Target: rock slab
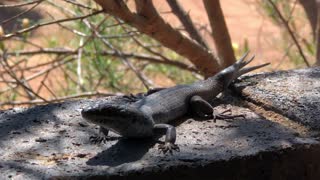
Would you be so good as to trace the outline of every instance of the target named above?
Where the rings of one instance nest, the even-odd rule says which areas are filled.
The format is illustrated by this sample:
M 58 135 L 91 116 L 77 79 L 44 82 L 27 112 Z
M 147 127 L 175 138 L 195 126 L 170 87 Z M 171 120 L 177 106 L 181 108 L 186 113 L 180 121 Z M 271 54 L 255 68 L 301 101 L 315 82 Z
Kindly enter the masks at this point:
M 201 178 L 212 179 L 320 179 L 320 146 L 318 137 L 310 132 L 317 131 L 317 127 L 301 136 L 299 130 L 265 118 L 248 109 L 239 97 L 227 96 L 225 98 L 216 100 L 217 104 L 216 111 L 222 111 L 230 107 L 233 114 L 245 114 L 246 118 L 238 118 L 233 120 L 219 121 L 193 119 L 189 117 L 183 118 L 177 128 L 177 144 L 180 148 L 180 152 L 166 155 L 159 153 L 156 140 L 140 139 L 124 139 L 112 134 L 117 140 L 98 145 L 89 143 L 89 137 L 98 134 L 98 127 L 83 120 L 80 114 L 81 109 L 94 103 L 113 100 L 109 98 L 90 100 L 78 100 L 26 108 L 17 108 L 0 112 L 0 179 L 140 179 L 197 179 Z M 263 106 L 265 102 L 269 102 L 265 107 L 277 109 L 282 112 L 288 112 L 289 121 L 293 117 L 311 117 L 306 120 L 293 119 L 303 123 L 307 126 L 317 125 L 317 121 L 312 119 L 319 111 L 316 94 L 320 92 L 317 80 L 319 68 L 303 70 L 248 76 L 235 84 L 233 89 L 243 97 L 252 101 L 256 99 L 264 99 L 257 104 Z M 287 89 L 281 81 L 293 81 L 298 84 L 300 80 L 308 85 L 305 90 L 297 84 L 298 89 L 293 89 L 291 83 Z M 300 114 L 293 110 L 294 102 L 298 102 L 305 109 L 301 109 Z M 284 95 L 284 89 L 295 94 L 296 101 L 290 99 L 291 95 Z M 289 103 L 290 108 L 285 111 L 286 107 L 281 102 Z M 273 84 L 274 91 L 269 90 Z M 276 91 L 277 86 L 283 89 Z M 292 77 L 296 72 L 299 76 Z M 255 92 L 261 92 L 258 96 Z M 308 112 L 315 110 L 318 112 Z M 159 140 L 163 140 L 163 136 Z
M 243 77 L 238 83 L 234 84 L 234 90 L 236 91 L 247 100 L 265 108 L 279 113 L 295 121 L 314 129 L 320 130 L 320 67 L 315 68 L 303 69 L 260 74 Z

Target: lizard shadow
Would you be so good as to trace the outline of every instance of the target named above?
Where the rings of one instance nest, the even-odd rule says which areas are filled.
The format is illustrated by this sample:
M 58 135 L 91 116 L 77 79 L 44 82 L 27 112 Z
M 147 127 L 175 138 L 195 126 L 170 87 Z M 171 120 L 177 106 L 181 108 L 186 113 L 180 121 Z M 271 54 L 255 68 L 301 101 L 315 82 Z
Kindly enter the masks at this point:
M 120 138 L 117 142 L 117 143 L 113 145 L 109 148 L 99 153 L 95 156 L 87 161 L 86 164 L 92 166 L 109 166 L 114 167 L 126 163 L 134 162 L 139 160 L 147 153 L 150 148 L 154 146 L 157 142 L 155 139 L 151 138 L 136 139 Z
M 106 166 L 115 167 L 127 163 L 134 162 L 139 160 L 152 148 L 156 145 L 164 142 L 158 140 L 167 132 L 162 129 L 157 129 L 154 136 L 150 138 L 126 138 L 118 137 L 113 140 L 119 140 L 109 148 L 99 153 L 95 156 L 86 162 L 87 165 L 96 166 Z M 171 124 L 175 126 L 175 127 L 186 121 L 190 118 L 190 114 L 183 117 L 173 121 Z M 159 155 L 163 152 L 159 151 Z
M 95 156 L 87 161 L 86 164 L 92 166 L 106 166 L 115 167 L 120 165 L 126 163 L 134 162 L 140 160 L 149 150 L 151 148 L 159 141 L 154 138 L 140 138 L 134 139 L 130 138 L 120 138 L 116 143 L 109 148 L 99 153 Z

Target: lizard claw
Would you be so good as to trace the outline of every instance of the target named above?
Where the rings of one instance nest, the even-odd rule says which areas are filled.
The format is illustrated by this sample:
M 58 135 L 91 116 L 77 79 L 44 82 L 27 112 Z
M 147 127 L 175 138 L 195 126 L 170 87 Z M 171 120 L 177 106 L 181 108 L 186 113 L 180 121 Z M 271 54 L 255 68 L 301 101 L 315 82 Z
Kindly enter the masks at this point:
M 180 151 L 179 147 L 175 144 L 168 142 L 167 142 L 163 144 L 159 144 L 158 149 L 159 147 L 159 151 L 160 151 L 164 154 L 166 154 L 168 151 L 171 155 L 173 152 L 174 151 L 180 152 Z
M 101 144 L 101 143 L 106 141 L 104 139 L 106 138 L 99 136 L 90 136 L 90 138 L 89 139 L 92 144 Z
M 222 115 L 226 115 L 224 114 L 230 115 L 232 114 L 231 109 L 229 107 L 228 109 L 220 113 Z M 228 113 L 229 114 L 227 114 L 227 113 Z
M 216 113 L 214 111 L 212 115 L 213 116 L 213 120 L 215 123 L 217 119 L 225 120 L 226 119 L 231 119 L 238 118 L 242 117 L 240 118 L 245 118 L 245 115 L 244 114 L 236 115 L 232 115 L 231 109 L 228 109 L 218 114 L 214 114 Z
M 96 144 L 101 144 L 102 142 L 105 143 L 108 141 L 110 141 L 114 140 L 114 138 L 107 136 L 90 136 L 89 140 L 90 140 L 91 143 Z

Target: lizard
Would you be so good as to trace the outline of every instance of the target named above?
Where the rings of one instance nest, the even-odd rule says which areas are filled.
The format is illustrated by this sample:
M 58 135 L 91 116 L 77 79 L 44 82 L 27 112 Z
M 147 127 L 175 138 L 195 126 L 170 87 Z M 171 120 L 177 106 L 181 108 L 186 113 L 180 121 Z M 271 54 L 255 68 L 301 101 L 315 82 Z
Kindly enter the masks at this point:
M 253 55 L 249 60 L 245 60 L 248 54 L 248 52 L 232 65 L 224 69 L 215 75 L 203 80 L 198 81 L 192 84 L 177 85 L 172 87 L 153 90 L 145 94 L 126 96 L 124 100 L 120 103 L 102 103 L 82 109 L 81 114 L 86 121 L 99 125 L 104 135 L 107 137 L 110 130 L 124 137 L 131 138 L 138 138 L 153 137 L 158 129 L 165 130 L 165 142 L 159 145 L 159 149 L 164 153 L 168 152 L 179 151 L 179 147 L 175 144 L 176 138 L 176 130 L 174 126 L 169 124 L 174 120 L 185 115 L 189 110 L 200 117 L 210 117 L 214 119 L 224 119 L 240 116 L 225 115 L 226 111 L 220 114 L 216 114 L 213 108 L 209 102 L 219 94 L 225 91 L 232 82 L 239 77 L 244 74 L 270 64 L 268 63 L 250 67 L 244 67 L 254 59 Z

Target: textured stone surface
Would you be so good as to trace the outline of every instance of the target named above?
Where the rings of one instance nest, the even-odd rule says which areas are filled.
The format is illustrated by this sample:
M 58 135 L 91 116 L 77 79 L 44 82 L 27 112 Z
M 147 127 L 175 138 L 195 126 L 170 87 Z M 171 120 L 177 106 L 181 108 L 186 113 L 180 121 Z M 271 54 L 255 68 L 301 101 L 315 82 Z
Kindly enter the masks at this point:
M 96 102 L 96 100 L 80 100 L 34 107 L 26 109 L 18 108 L 0 112 L 0 179 L 44 179 L 58 177 L 62 178 L 69 177 L 77 178 L 81 177 L 102 178 L 106 177 L 118 179 L 130 177 L 130 179 L 161 179 L 165 178 L 174 179 L 198 179 L 202 177 L 224 179 L 320 179 L 320 145 L 317 137 L 307 129 L 301 134 L 302 128 L 293 128 L 285 123 L 280 123 L 263 118 L 245 107 L 245 103 L 227 95 L 223 102 L 217 101 L 216 111 L 222 111 L 228 108 L 232 108 L 232 114 L 245 114 L 247 118 L 213 122 L 186 118 L 177 123 L 177 143 L 182 151 L 171 155 L 164 155 L 158 152 L 156 140 L 136 139 L 138 140 L 121 139 L 98 145 L 90 144 L 89 137 L 98 134 L 98 128 L 84 121 L 81 117 L 80 112 L 82 108 Z M 296 85 L 300 89 L 286 88 L 280 81 L 290 79 L 293 73 L 300 73 L 300 75 L 288 81 L 299 78 L 312 85 L 318 85 L 318 82 L 312 82 L 318 77 L 317 73 L 310 73 L 306 70 L 298 70 L 293 72 L 265 74 L 247 77 L 236 85 L 237 90 L 242 89 L 243 94 L 248 98 L 259 98 L 273 103 L 267 104 L 271 108 L 288 103 L 287 112 L 297 106 L 282 94 L 286 91 L 280 90 L 276 91 L 277 86 L 293 93 L 303 108 L 296 116 L 314 117 L 312 110 L 319 110 L 314 93 L 309 93 L 315 89 L 307 86 L 305 91 L 302 85 Z M 317 124 L 313 119 L 308 119 L 306 124 Z M 259 96 L 250 94 L 254 92 L 262 92 Z M 273 85 L 275 90 L 265 90 Z M 273 92 L 270 96 L 267 92 Z M 163 140 L 162 136 L 159 140 Z
M 313 129 L 320 129 L 320 67 L 316 68 L 304 69 L 261 74 L 243 77 L 241 82 L 235 84 L 235 90 L 237 91 L 248 100 L 258 105 L 281 114 L 293 120 L 308 126 Z

